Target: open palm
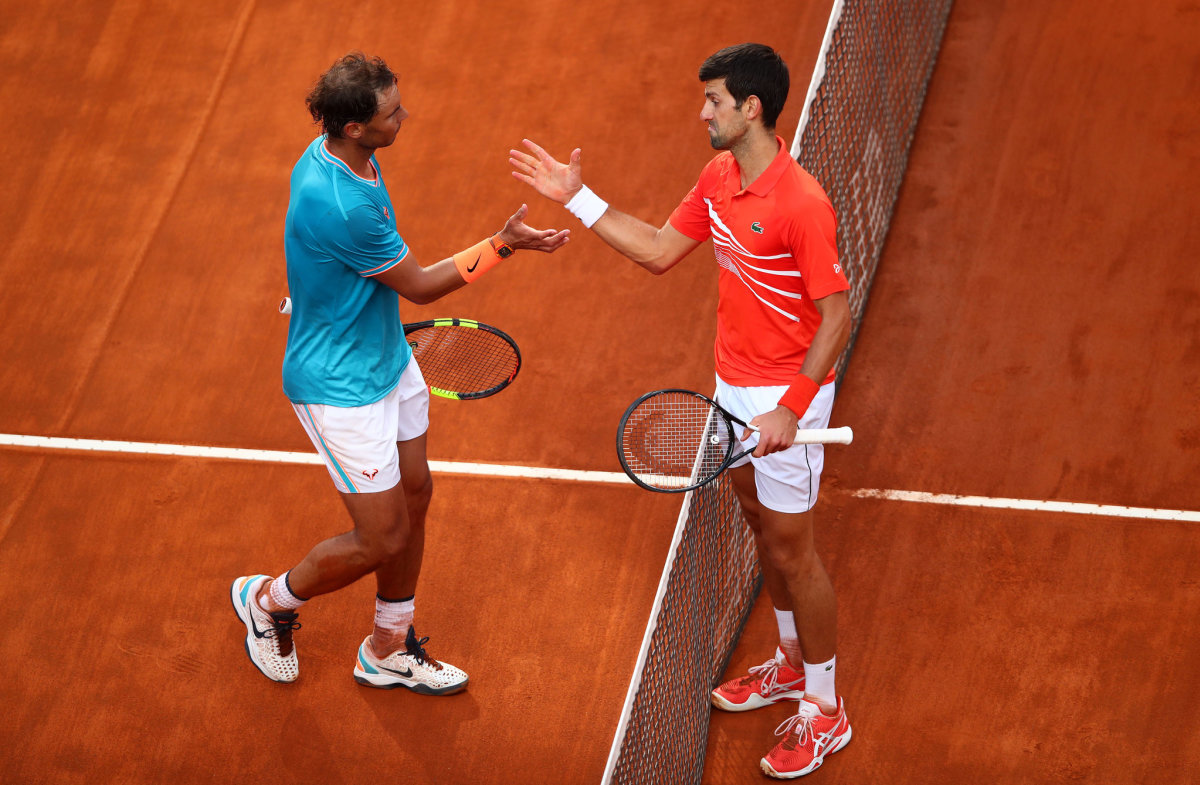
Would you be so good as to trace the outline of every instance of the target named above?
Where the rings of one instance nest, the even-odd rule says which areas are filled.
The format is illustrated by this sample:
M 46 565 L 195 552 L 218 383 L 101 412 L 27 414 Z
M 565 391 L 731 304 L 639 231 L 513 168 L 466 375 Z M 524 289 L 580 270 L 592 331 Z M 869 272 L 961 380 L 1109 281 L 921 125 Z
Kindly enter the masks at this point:
M 517 250 L 526 249 L 551 253 L 559 248 L 569 240 L 570 230 L 538 229 L 530 226 L 524 222 L 528 212 L 528 205 L 522 204 L 518 209 L 508 220 L 504 228 L 499 234 L 503 240 Z
M 577 148 L 571 153 L 570 162 L 566 165 L 556 160 L 540 146 L 528 139 L 523 139 L 523 143 L 530 153 L 510 149 L 510 165 L 515 169 L 512 173 L 515 178 L 530 185 L 542 195 L 552 200 L 565 204 L 578 192 L 582 185 L 581 166 L 581 150 Z

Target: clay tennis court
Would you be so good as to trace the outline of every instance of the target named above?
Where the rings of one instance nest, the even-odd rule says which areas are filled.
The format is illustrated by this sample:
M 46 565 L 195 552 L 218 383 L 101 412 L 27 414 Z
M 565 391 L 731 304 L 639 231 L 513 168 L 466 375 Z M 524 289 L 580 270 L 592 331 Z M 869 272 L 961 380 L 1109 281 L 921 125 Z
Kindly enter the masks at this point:
M 6 4 L 0 18 L 0 95 L 12 110 L 2 145 L 9 163 L 0 217 L 0 434 L 283 452 L 312 452 L 279 386 L 286 325 L 273 307 L 285 290 L 282 233 L 289 169 L 313 134 L 302 100 L 315 76 L 350 48 L 382 55 L 397 72 L 410 120 L 380 160 L 407 244 L 428 264 L 492 234 L 523 201 L 534 225 L 571 228 L 573 241 L 554 257 L 523 254 L 437 305 L 404 307 L 404 320 L 463 315 L 500 326 L 519 342 L 526 366 L 510 389 L 487 401 L 431 403 L 430 457 L 453 468 L 437 473 L 416 616 L 432 652 L 471 673 L 469 691 L 445 700 L 362 688 L 351 680 L 354 651 L 371 622 L 373 586 L 369 580 L 305 606 L 296 639 L 303 673 L 296 685 L 271 684 L 248 663 L 227 589 L 237 575 L 280 571 L 349 521 L 323 467 L 285 462 L 0 446 L 0 781 L 18 783 L 246 782 L 345 783 L 391 778 L 436 783 L 599 783 L 680 505 L 627 483 L 463 473 L 453 467 L 495 465 L 617 473 L 613 436 L 621 411 L 642 392 L 672 386 L 711 390 L 716 277 L 708 245 L 662 279 L 647 275 L 509 176 L 507 150 L 528 136 L 560 156 L 582 146 L 587 184 L 615 205 L 654 223 L 663 221 L 712 154 L 699 120 L 698 63 L 725 44 L 761 39 L 784 54 L 794 82 L 778 131 L 790 140 L 832 3 L 764 3 L 734 14 L 683 2 L 463 3 L 133 2 Z M 953 8 L 862 329 L 833 416 L 856 431 L 854 445 L 829 449 L 817 540 L 839 596 L 839 682 L 854 729 L 854 742 L 810 778 L 815 782 L 1184 783 L 1200 777 L 1200 528 L 1200 273 L 1194 263 L 1200 199 L 1200 14 L 1191 2 L 1004 4 L 959 0 Z M 787 708 L 711 717 L 705 783 L 764 782 L 757 766 Z M 769 603 L 760 597 L 727 671 L 733 675 L 769 657 L 776 639 Z M 899 500 L 872 490 L 1137 508 L 1009 509 Z

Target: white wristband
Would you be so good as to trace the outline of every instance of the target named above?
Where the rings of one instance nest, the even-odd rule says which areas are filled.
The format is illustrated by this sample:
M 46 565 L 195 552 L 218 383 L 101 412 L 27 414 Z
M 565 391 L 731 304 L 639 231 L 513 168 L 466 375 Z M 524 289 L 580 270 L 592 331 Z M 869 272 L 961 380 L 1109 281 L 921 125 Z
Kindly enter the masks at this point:
M 585 184 L 564 206 L 574 215 L 581 220 L 586 228 L 590 228 L 604 213 L 608 208 L 608 203 L 603 200 L 591 191 Z

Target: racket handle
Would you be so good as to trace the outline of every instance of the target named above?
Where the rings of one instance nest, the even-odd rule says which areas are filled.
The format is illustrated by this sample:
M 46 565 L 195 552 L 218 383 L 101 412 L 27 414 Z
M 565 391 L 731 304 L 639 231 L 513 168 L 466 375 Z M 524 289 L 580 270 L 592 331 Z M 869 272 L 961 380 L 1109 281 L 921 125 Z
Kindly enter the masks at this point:
M 292 304 L 290 298 L 285 296 L 280 302 L 278 308 L 280 314 L 290 314 L 292 309 Z
M 851 428 L 847 426 L 823 429 L 799 429 L 792 444 L 823 444 L 827 443 L 850 444 L 853 439 L 853 433 Z M 759 428 L 754 425 L 745 425 L 751 432 L 759 433 Z
M 800 429 L 793 443 L 798 444 L 825 444 L 829 443 L 844 444 L 850 444 L 853 439 L 853 430 L 847 426 L 823 429 Z

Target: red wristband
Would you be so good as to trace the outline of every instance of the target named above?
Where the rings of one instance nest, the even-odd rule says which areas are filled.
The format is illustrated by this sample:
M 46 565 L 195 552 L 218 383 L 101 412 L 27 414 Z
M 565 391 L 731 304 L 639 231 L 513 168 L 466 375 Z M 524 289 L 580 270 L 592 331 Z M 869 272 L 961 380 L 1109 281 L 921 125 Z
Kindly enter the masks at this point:
M 789 387 L 778 403 L 786 407 L 802 419 L 813 400 L 819 389 L 819 385 L 804 374 L 799 374 L 796 379 Z

